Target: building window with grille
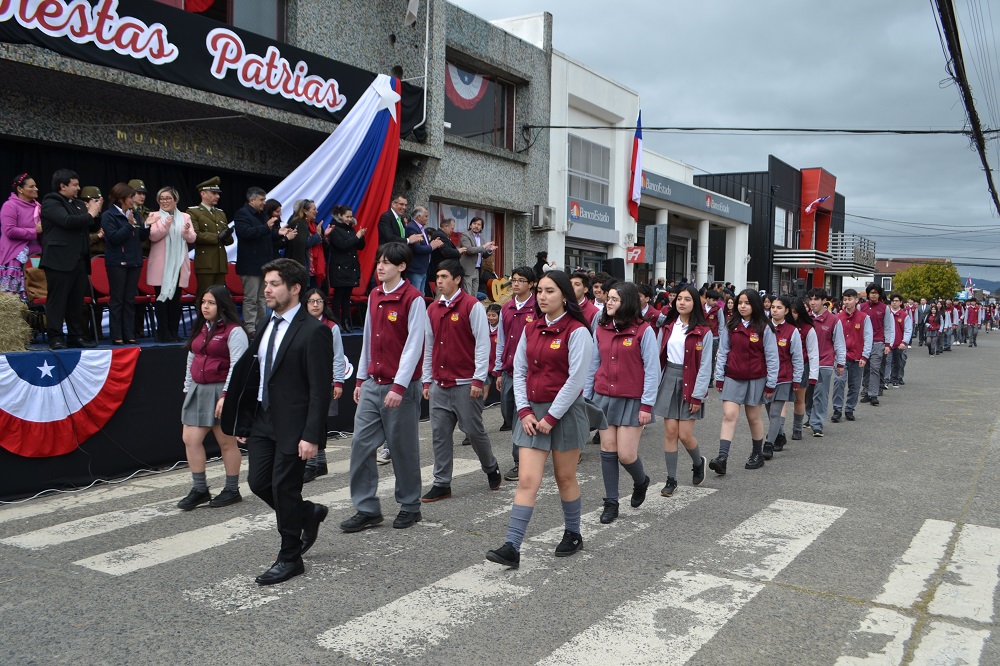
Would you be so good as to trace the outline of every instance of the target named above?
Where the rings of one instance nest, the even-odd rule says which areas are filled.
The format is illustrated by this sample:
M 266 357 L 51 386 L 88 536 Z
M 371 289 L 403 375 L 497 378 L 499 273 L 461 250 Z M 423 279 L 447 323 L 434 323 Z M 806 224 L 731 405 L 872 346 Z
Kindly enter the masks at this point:
M 445 132 L 494 147 L 513 150 L 513 138 L 515 86 L 493 75 L 480 73 L 465 65 L 460 66 L 449 62 L 446 66 L 445 81 Z
M 609 205 L 610 173 L 610 149 L 577 136 L 569 135 L 568 178 L 568 193 L 570 198 L 581 199 L 598 204 Z

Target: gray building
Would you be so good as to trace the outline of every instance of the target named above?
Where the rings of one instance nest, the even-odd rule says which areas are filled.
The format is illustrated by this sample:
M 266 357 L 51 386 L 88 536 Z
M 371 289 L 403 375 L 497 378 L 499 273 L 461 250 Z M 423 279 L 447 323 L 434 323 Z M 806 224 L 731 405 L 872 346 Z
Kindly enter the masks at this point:
M 215 174 L 223 177 L 223 208 L 231 214 L 248 185 L 273 186 L 290 172 L 332 132 L 373 73 L 389 73 L 413 86 L 404 96 L 405 123 L 394 187 L 414 205 L 431 205 L 432 223 L 453 216 L 461 232 L 474 214 L 486 218 L 488 231 L 499 244 L 497 273 L 504 274 L 514 265 L 530 262 L 544 237 L 530 234 L 530 212 L 548 201 L 549 132 L 522 132 L 523 125 L 547 125 L 550 111 L 551 16 L 546 15 L 541 34 L 531 43 L 441 0 L 424 0 L 414 24 L 404 24 L 405 3 L 372 0 L 265 0 L 254 5 L 218 0 L 131 0 L 116 7 L 108 0 L 94 0 L 101 25 L 87 25 L 83 36 L 52 27 L 70 18 L 25 16 L 0 22 L 0 75 L 8 84 L 0 102 L 0 174 L 33 173 L 44 192 L 53 169 L 65 166 L 79 171 L 82 183 L 107 189 L 115 182 L 141 177 L 151 190 L 170 183 L 182 191 L 182 206 L 196 203 L 194 185 Z M 308 90 L 293 75 L 303 63 L 309 74 L 340 82 L 347 105 L 335 112 L 308 101 Z M 235 80 L 256 64 L 265 68 L 272 50 L 294 70 L 287 78 L 255 87 Z M 244 60 L 218 75 L 209 70 L 227 55 L 212 52 L 212 36 L 220 32 L 238 37 Z M 136 19 L 141 29 L 126 29 L 127 18 Z

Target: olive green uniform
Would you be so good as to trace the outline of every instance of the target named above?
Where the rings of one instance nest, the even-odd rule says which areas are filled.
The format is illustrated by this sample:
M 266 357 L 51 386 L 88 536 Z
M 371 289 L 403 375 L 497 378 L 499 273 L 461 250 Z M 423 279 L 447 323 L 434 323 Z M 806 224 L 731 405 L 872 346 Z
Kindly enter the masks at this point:
M 234 243 L 232 234 L 225 235 L 225 241 L 220 240 L 220 234 L 228 228 L 228 222 L 223 211 L 217 208 L 209 208 L 202 204 L 187 209 L 196 232 L 194 266 L 198 287 L 197 298 L 200 302 L 202 294 L 212 285 L 225 285 L 228 268 L 228 261 L 226 246 Z

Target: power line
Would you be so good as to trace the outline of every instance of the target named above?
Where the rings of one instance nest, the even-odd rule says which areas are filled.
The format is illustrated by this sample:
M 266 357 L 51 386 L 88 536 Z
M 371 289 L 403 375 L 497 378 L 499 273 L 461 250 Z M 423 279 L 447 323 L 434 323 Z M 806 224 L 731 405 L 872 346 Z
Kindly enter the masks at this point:
M 954 135 L 971 136 L 971 131 L 964 129 L 933 129 L 877 128 L 840 128 L 732 127 L 676 126 L 642 126 L 642 132 L 714 132 L 737 133 L 789 133 L 843 135 Z M 625 131 L 636 131 L 636 126 L 582 125 L 524 125 L 523 129 L 527 131 L 539 129 L 602 130 Z M 985 133 L 996 134 L 1000 133 L 1000 129 L 987 129 Z

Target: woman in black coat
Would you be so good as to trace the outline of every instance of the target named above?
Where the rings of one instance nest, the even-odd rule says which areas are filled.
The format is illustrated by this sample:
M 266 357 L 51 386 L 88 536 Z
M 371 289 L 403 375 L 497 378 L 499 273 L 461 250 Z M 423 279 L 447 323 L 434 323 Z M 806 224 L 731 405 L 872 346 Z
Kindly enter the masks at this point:
M 342 206 L 334 207 L 332 221 L 326 232 L 330 248 L 330 258 L 328 264 L 328 279 L 333 292 L 332 312 L 341 323 L 343 329 L 348 332 L 352 331 L 351 308 L 350 298 L 354 287 L 358 285 L 360 280 L 360 266 L 357 252 L 365 247 L 365 228 L 357 228 L 352 209 Z
M 135 226 L 132 197 L 135 193 L 135 189 L 124 183 L 118 183 L 112 187 L 109 197 L 112 203 L 102 214 L 101 223 L 105 241 L 105 263 L 107 268 L 109 287 L 109 330 L 114 344 L 136 344 L 131 334 L 135 325 L 135 303 L 143 262 L 141 241 L 149 237 L 149 228 L 142 222 Z

